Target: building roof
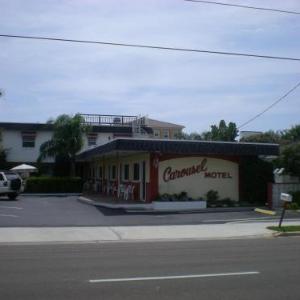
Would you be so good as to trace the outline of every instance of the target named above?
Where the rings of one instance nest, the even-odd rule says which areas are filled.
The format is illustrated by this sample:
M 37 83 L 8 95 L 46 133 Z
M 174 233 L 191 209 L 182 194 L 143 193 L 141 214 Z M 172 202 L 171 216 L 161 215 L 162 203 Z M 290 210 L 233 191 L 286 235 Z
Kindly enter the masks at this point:
M 159 152 L 167 154 L 202 155 L 215 155 L 238 156 L 247 156 L 270 155 L 278 156 L 279 152 L 279 144 L 255 143 L 225 142 L 207 141 L 168 140 L 144 139 L 120 138 L 122 139 L 116 139 L 108 143 L 83 152 L 78 155 L 78 159 L 84 160 L 96 156 L 116 151 L 148 152 Z
M 184 126 L 172 123 L 161 121 L 149 118 L 147 118 L 147 126 L 154 128 L 170 128 L 183 129 L 184 127 Z
M 53 131 L 54 127 L 54 125 L 50 123 L 26 123 L 6 122 L 0 122 L 0 128 L 2 128 L 8 130 L 32 131 Z M 100 125 L 93 125 L 92 128 L 92 132 L 98 133 L 102 132 L 107 133 L 112 133 L 131 134 L 132 132 L 132 127 L 128 126 L 121 126 L 116 125 L 112 126 Z M 152 133 L 152 129 L 148 127 L 144 126 L 141 127 L 148 133 Z
M 9 130 L 18 130 L 31 131 L 40 130 L 45 131 L 49 131 L 53 130 L 53 124 L 43 123 L 29 123 L 11 122 L 0 122 L 0 128 L 6 129 Z

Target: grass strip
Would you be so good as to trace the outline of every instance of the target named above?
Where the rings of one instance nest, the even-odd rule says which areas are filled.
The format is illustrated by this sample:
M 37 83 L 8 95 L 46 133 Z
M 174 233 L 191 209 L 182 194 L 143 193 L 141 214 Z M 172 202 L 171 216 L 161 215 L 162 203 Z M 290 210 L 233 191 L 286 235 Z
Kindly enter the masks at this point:
M 297 232 L 299 231 L 300 233 L 300 225 L 292 225 L 290 226 L 281 226 L 281 228 L 280 228 L 277 226 L 268 226 L 267 229 L 268 229 L 279 232 Z

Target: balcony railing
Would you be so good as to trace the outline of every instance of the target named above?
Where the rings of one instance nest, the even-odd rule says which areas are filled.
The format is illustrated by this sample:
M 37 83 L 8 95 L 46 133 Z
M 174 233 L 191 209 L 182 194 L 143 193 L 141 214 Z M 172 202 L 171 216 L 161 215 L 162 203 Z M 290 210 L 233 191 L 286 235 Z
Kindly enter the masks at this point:
M 85 123 L 91 125 L 113 126 L 133 126 L 133 124 L 145 125 L 145 121 L 144 118 L 140 118 L 136 116 L 116 115 L 108 115 L 88 114 L 80 114 L 83 118 Z

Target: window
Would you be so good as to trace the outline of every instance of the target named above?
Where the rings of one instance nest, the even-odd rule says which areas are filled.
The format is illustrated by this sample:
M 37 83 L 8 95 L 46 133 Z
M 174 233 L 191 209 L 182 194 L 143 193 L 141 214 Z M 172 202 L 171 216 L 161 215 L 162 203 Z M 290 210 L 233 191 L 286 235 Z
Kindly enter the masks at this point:
M 89 176 L 90 178 L 94 178 L 95 176 L 95 168 L 94 167 L 90 167 Z
M 133 168 L 133 180 L 138 181 L 140 178 L 140 167 L 139 163 L 134 163 Z
M 4 181 L 4 177 L 1 173 L 0 176 L 0 181 Z
M 103 177 L 101 178 L 106 179 L 107 179 L 106 174 L 106 169 L 104 165 L 103 167 Z
M 154 129 L 153 132 L 155 138 L 160 138 L 160 129 Z
M 99 175 L 98 173 L 99 177 L 100 178 L 102 179 L 103 177 L 103 169 L 101 165 L 99 168 Z
M 35 132 L 31 132 L 27 131 L 29 132 L 22 132 L 22 146 L 25 148 L 34 148 L 35 146 L 35 142 L 36 134 Z
M 129 164 L 125 164 L 124 167 L 123 180 L 129 180 Z
M 163 138 L 165 139 L 169 139 L 169 130 L 168 129 L 164 129 L 163 132 Z
M 89 133 L 87 136 L 88 142 L 88 146 L 92 146 L 96 145 L 97 137 L 97 133 Z
M 111 165 L 111 170 L 110 175 L 111 175 L 110 179 L 113 180 L 117 179 L 116 178 L 116 167 L 114 164 L 112 167 Z

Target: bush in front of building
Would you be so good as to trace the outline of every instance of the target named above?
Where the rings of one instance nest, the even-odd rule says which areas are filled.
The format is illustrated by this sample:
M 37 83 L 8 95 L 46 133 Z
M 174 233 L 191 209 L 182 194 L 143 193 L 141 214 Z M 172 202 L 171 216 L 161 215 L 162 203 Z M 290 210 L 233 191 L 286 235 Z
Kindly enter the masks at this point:
M 295 191 L 293 192 L 289 192 L 289 194 L 291 194 L 293 198 L 293 202 L 297 203 L 300 207 L 300 191 Z
M 299 210 L 300 208 L 300 206 L 295 202 L 291 202 L 293 203 L 287 203 L 287 207 L 286 208 L 290 210 Z
M 206 195 L 206 200 L 209 202 L 215 202 L 219 200 L 219 195 L 218 191 L 214 190 L 210 190 L 206 193 L 205 197 Z
M 81 193 L 83 184 L 81 177 L 58 177 L 42 176 L 40 177 L 29 177 L 26 182 L 25 193 L 77 193 Z
M 166 193 L 158 196 L 158 198 L 154 201 L 167 202 L 176 202 L 193 201 L 205 201 L 204 199 L 200 197 L 196 199 L 192 198 L 188 196 L 187 192 L 183 191 L 181 193 L 175 194 L 168 194 Z
M 220 197 L 218 191 L 214 190 L 209 190 L 205 195 L 205 196 L 207 203 L 207 207 L 213 208 L 220 207 L 231 207 L 246 206 L 250 206 L 249 203 L 235 201 L 228 197 L 219 199 L 221 198 Z
M 293 198 L 292 202 L 287 204 L 287 209 L 296 210 L 300 209 L 300 191 L 295 191 L 293 192 L 294 191 L 288 193 L 292 195 L 292 200 Z

